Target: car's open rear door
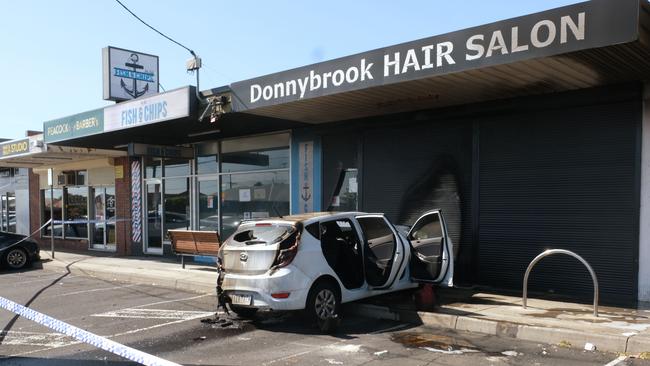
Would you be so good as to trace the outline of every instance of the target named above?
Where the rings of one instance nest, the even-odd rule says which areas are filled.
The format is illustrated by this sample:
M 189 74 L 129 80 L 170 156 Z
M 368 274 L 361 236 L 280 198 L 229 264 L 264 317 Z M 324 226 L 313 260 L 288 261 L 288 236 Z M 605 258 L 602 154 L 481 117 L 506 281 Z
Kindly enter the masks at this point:
M 412 280 L 419 282 L 430 283 L 438 283 L 449 287 L 453 286 L 453 259 L 452 244 L 448 234 L 444 218 L 440 210 L 433 210 L 427 212 L 420 217 L 412 227 L 407 236 L 411 246 L 411 260 L 410 267 Z

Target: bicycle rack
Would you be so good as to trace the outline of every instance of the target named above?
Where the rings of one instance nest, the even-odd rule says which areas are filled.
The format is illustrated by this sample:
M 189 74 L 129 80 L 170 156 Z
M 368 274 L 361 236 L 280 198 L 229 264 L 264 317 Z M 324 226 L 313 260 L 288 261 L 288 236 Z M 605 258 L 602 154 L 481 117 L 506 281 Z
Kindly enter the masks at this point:
M 592 278 L 594 287 L 594 308 L 593 313 L 595 317 L 598 317 L 598 311 L 599 289 L 598 283 L 596 275 L 594 271 L 587 261 L 577 254 L 568 250 L 560 249 L 551 249 L 543 252 L 533 259 L 529 265 L 525 273 L 523 287 L 523 308 L 526 309 L 527 307 L 527 288 L 528 278 L 531 271 L 535 264 L 545 257 L 554 254 L 565 254 L 573 257 L 579 260 L 588 270 Z

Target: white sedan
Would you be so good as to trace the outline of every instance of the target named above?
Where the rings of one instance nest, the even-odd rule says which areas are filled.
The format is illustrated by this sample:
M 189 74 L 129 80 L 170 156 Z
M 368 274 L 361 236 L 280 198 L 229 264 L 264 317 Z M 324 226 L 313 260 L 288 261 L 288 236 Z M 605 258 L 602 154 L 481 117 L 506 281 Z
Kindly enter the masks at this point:
M 317 322 L 322 332 L 334 330 L 341 304 L 368 297 L 415 287 L 420 283 L 433 283 L 453 287 L 453 253 L 444 218 L 440 209 L 427 212 L 418 219 L 407 233 L 399 230 L 382 215 L 356 212 L 328 213 L 316 213 L 244 222 L 222 245 L 219 256 L 222 268 L 217 289 L 221 301 L 229 304 L 231 309 L 241 316 L 252 316 L 258 309 L 285 310 L 306 310 Z

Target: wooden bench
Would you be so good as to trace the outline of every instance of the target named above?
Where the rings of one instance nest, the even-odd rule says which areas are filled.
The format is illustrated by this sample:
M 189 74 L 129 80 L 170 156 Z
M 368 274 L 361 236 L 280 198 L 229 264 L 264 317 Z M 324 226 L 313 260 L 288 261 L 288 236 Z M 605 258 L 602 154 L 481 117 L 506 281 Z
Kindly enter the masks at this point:
M 172 249 L 174 253 L 181 256 L 182 267 L 185 269 L 184 256 L 206 256 L 217 257 L 221 242 L 217 231 L 199 231 L 177 230 L 170 230 L 168 231 L 172 244 Z

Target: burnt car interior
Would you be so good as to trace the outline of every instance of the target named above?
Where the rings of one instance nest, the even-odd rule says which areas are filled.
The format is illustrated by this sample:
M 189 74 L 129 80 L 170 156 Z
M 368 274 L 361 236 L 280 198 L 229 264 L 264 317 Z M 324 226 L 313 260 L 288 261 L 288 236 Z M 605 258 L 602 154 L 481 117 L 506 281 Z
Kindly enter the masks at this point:
M 325 258 L 327 262 L 337 275 L 345 288 L 349 289 L 360 288 L 363 284 L 363 262 L 360 242 L 350 221 L 346 219 L 344 220 L 334 220 L 320 223 L 320 231 L 321 247 Z
M 364 263 L 367 283 L 372 286 L 382 286 L 388 282 L 392 266 L 392 263 L 396 248 L 396 242 L 392 231 L 382 217 L 359 217 L 358 221 L 362 229 L 365 240 L 365 252 Z
M 413 278 L 418 279 L 437 278 L 441 269 L 442 259 L 442 251 L 444 247 L 444 237 L 439 214 L 429 214 L 417 223 L 411 231 L 408 238 L 413 248 L 413 254 L 418 260 L 411 260 L 411 272 Z

